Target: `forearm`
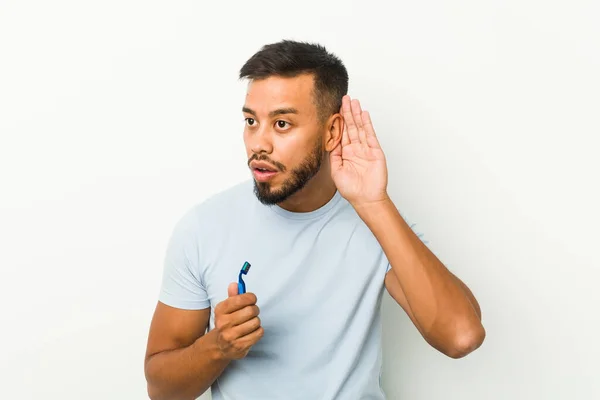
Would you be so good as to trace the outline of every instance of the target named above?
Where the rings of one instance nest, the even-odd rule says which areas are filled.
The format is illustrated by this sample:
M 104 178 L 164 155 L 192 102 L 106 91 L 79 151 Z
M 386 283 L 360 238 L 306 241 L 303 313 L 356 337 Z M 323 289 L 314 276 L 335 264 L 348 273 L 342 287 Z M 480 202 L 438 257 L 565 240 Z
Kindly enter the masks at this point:
M 465 342 L 471 343 L 480 343 L 484 334 L 478 313 L 478 305 L 474 305 L 472 295 L 460 282 L 421 241 L 403 219 L 390 199 L 379 204 L 357 209 L 357 211 L 380 243 L 400 284 L 417 324 L 427 340 L 438 348 L 453 349 Z
M 149 397 L 153 400 L 174 400 L 195 399 L 207 390 L 223 371 L 230 362 L 222 358 L 216 343 L 216 331 L 211 331 L 199 338 L 190 346 L 183 348 L 159 353 L 152 356 L 147 361 L 145 370 L 148 383 L 148 389 Z
M 457 283 L 463 290 L 468 299 L 473 307 L 480 321 L 481 321 L 482 316 L 480 306 L 478 302 L 473 294 L 469 288 L 457 277 L 453 274 L 452 275 Z

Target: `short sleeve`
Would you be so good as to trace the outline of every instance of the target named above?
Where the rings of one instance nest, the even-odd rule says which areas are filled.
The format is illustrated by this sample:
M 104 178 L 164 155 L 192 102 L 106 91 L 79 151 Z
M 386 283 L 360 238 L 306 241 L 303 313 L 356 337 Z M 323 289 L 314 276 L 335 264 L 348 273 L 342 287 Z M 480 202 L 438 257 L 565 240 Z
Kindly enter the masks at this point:
M 195 310 L 208 308 L 210 304 L 205 286 L 202 282 L 199 266 L 199 245 L 197 237 L 197 227 L 193 224 L 198 222 L 193 217 L 193 213 L 189 212 L 177 223 L 172 233 L 168 243 L 164 260 L 162 281 L 158 300 L 169 306 L 182 309 Z
M 418 238 L 426 245 L 428 244 L 428 241 L 424 239 L 424 234 L 416 229 L 416 227 L 415 229 L 416 223 L 412 223 L 401 214 L 401 216 L 410 227 Z M 386 269 L 386 273 L 390 271 L 391 269 L 391 265 L 388 260 Z

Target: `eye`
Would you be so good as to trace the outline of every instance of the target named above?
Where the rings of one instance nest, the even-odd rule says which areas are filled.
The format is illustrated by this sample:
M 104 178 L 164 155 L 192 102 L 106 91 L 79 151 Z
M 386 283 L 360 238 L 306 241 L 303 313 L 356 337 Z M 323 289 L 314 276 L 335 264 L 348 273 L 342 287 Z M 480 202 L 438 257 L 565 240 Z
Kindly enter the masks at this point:
M 290 125 L 288 122 L 282 120 L 278 120 L 276 123 L 278 128 L 283 129 L 284 129 Z
M 253 126 L 255 122 L 256 121 L 252 118 L 245 118 L 246 123 L 250 126 Z

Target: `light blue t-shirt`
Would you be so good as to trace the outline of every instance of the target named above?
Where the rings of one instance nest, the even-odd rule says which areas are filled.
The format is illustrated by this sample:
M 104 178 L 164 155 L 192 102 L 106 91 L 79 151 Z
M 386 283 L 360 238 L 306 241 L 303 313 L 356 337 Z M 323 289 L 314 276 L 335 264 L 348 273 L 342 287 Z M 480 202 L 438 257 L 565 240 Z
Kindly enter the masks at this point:
M 302 213 L 289 212 L 277 206 L 265 206 L 258 201 L 253 191 L 253 181 L 249 180 L 217 194 L 189 210 L 177 224 L 168 246 L 159 301 L 174 307 L 188 309 L 213 308 L 227 298 L 227 286 L 237 280 L 240 269 L 246 260 L 252 265 L 245 279 L 247 291 L 256 294 L 264 336 L 250 351 L 245 358 L 231 362 L 212 387 L 213 400 L 331 400 L 386 399 L 380 384 L 382 362 L 380 305 L 384 288 L 384 277 L 390 267 L 387 259 L 375 237 L 350 204 L 338 192 L 326 205 L 312 212 Z M 214 312 L 211 312 L 209 330 L 214 328 Z

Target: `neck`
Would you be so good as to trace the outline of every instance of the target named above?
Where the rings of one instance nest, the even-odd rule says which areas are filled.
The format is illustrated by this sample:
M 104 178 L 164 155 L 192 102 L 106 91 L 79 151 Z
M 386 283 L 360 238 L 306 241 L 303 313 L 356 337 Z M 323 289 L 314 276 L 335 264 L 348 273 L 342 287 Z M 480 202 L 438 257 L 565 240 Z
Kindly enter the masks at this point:
M 281 208 L 291 212 L 310 212 L 319 209 L 330 201 L 334 195 L 337 189 L 332 179 L 327 165 L 323 163 L 322 168 L 302 189 L 291 196 L 283 202 L 278 204 Z

